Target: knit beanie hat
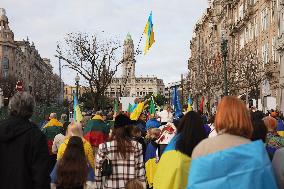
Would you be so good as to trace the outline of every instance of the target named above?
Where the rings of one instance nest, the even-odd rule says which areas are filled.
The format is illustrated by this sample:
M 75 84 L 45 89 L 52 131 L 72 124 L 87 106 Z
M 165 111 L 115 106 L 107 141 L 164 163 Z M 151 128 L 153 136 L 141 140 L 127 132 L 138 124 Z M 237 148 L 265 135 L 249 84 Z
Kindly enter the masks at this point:
M 114 124 L 114 128 L 120 128 L 125 126 L 130 125 L 134 123 L 134 121 L 130 120 L 130 118 L 123 114 L 118 114 L 120 115 L 116 116 Z

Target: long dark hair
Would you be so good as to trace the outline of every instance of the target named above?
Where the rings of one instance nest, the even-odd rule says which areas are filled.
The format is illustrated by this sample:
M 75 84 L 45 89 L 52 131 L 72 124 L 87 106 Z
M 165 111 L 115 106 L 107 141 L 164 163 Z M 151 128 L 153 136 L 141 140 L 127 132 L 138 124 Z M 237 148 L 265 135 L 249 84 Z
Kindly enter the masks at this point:
M 63 156 L 58 163 L 57 172 L 57 181 L 56 179 L 57 186 L 63 187 L 64 188 L 68 188 L 82 186 L 85 184 L 87 177 L 88 167 L 87 162 L 84 151 L 83 142 L 81 138 L 77 136 L 74 136 L 70 138 L 67 146 Z
M 114 139 L 117 143 L 117 148 L 118 152 L 124 160 L 126 158 L 128 153 L 130 153 L 134 152 L 134 146 L 132 145 L 132 141 L 129 131 L 130 133 L 130 127 L 134 127 L 132 126 L 123 126 L 125 127 L 116 128 L 115 127 L 113 131 L 114 137 Z
M 176 150 L 177 150 L 191 157 L 192 152 L 195 146 L 201 141 L 206 138 L 206 133 L 203 124 L 203 122 L 199 114 L 195 112 L 191 111 L 190 111 L 182 118 L 177 128 L 177 132 L 180 136 L 176 144 Z

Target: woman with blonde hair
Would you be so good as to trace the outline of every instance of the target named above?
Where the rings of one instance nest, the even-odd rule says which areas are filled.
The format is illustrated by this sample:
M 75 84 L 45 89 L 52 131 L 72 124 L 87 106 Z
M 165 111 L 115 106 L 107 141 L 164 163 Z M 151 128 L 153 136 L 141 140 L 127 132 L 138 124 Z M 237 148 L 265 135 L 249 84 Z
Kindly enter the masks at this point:
M 187 188 L 208 188 L 212 189 L 229 188 L 253 188 L 264 189 L 268 188 L 275 189 L 277 188 L 270 161 L 263 143 L 261 140 L 251 142 L 250 139 L 252 135 L 253 129 L 251 121 L 250 114 L 245 105 L 240 99 L 231 96 L 227 96 L 222 98 L 221 102 L 219 103 L 214 125 L 218 134 L 216 137 L 205 139 L 198 144 L 193 151 L 192 156 L 193 159 L 191 165 L 188 184 Z
M 66 138 L 64 141 L 60 146 L 58 150 L 57 156 L 57 160 L 61 159 L 62 158 L 69 141 L 69 138 L 73 136 L 77 136 L 81 138 L 82 137 L 85 154 L 89 164 L 90 164 L 93 169 L 94 170 L 95 170 L 95 166 L 94 159 L 93 151 L 91 146 L 90 143 L 83 138 L 83 132 L 82 127 L 80 123 L 72 123 L 68 126 L 66 134 Z

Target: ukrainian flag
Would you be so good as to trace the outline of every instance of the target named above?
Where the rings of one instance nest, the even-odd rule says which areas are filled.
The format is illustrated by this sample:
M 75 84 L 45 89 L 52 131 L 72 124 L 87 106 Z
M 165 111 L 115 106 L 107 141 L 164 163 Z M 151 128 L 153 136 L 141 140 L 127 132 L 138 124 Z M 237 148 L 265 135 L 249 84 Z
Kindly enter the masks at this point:
M 190 96 L 188 98 L 188 105 L 187 112 L 192 111 L 192 100 Z
M 154 145 L 150 142 L 147 146 L 146 152 L 145 155 L 145 162 L 146 178 L 147 182 L 150 188 L 153 186 L 153 181 L 157 166 L 156 157 L 157 146 Z
M 146 35 L 146 42 L 144 52 L 146 54 L 154 42 L 155 42 L 154 37 L 153 25 L 152 18 L 152 10 L 151 12 L 147 22 L 144 30 L 144 34 Z
M 130 115 L 130 119 L 134 121 L 137 121 L 142 112 L 144 108 L 144 102 L 140 102 L 142 103 L 139 103 L 131 113 Z
M 282 120 L 280 120 L 282 119 L 278 120 L 277 125 L 277 132 L 280 136 L 284 137 L 284 125 Z
M 73 119 L 74 117 L 74 122 L 78 122 L 82 121 L 83 117 L 79 106 L 78 99 L 76 94 L 74 94 L 74 112 Z
M 154 177 L 154 181 L 153 188 L 156 189 L 185 189 L 187 185 L 188 179 L 188 175 L 191 161 L 190 157 L 176 150 L 176 143 L 180 135 L 176 135 L 171 141 L 166 148 L 158 164 L 156 172 Z
M 188 182 L 187 189 L 258 189 L 277 189 L 277 187 L 274 176 L 272 166 L 263 143 L 261 140 L 227 149 L 214 153 L 192 160 L 190 170 Z

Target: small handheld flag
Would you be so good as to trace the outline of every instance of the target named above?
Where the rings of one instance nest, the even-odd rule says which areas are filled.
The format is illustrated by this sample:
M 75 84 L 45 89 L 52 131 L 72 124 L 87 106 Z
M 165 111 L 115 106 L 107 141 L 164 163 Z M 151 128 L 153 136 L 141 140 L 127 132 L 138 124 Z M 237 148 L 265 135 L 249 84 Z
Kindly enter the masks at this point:
M 73 115 L 74 119 L 74 122 L 78 122 L 82 121 L 83 117 L 79 106 L 78 99 L 76 94 L 74 94 L 74 117 Z
M 172 104 L 173 102 L 175 113 L 175 118 L 178 119 L 180 115 L 181 116 L 182 114 L 182 108 L 181 106 L 179 94 L 177 90 L 177 89 L 176 85 L 173 92 Z
M 127 112 L 130 116 L 132 109 L 132 105 L 129 103 L 127 111 Z
M 117 113 L 118 111 L 118 100 L 116 98 L 114 101 L 114 113 Z
M 188 105 L 187 112 L 192 111 L 192 100 L 190 96 L 189 95 L 188 101 Z
M 149 111 L 150 115 L 157 113 L 156 112 L 155 104 L 154 101 L 153 96 L 152 96 L 150 104 Z
M 146 43 L 145 45 L 144 54 L 146 54 L 154 42 L 155 42 L 154 37 L 153 25 L 152 18 L 152 10 L 151 12 L 147 22 L 144 30 L 144 34 L 146 35 Z

